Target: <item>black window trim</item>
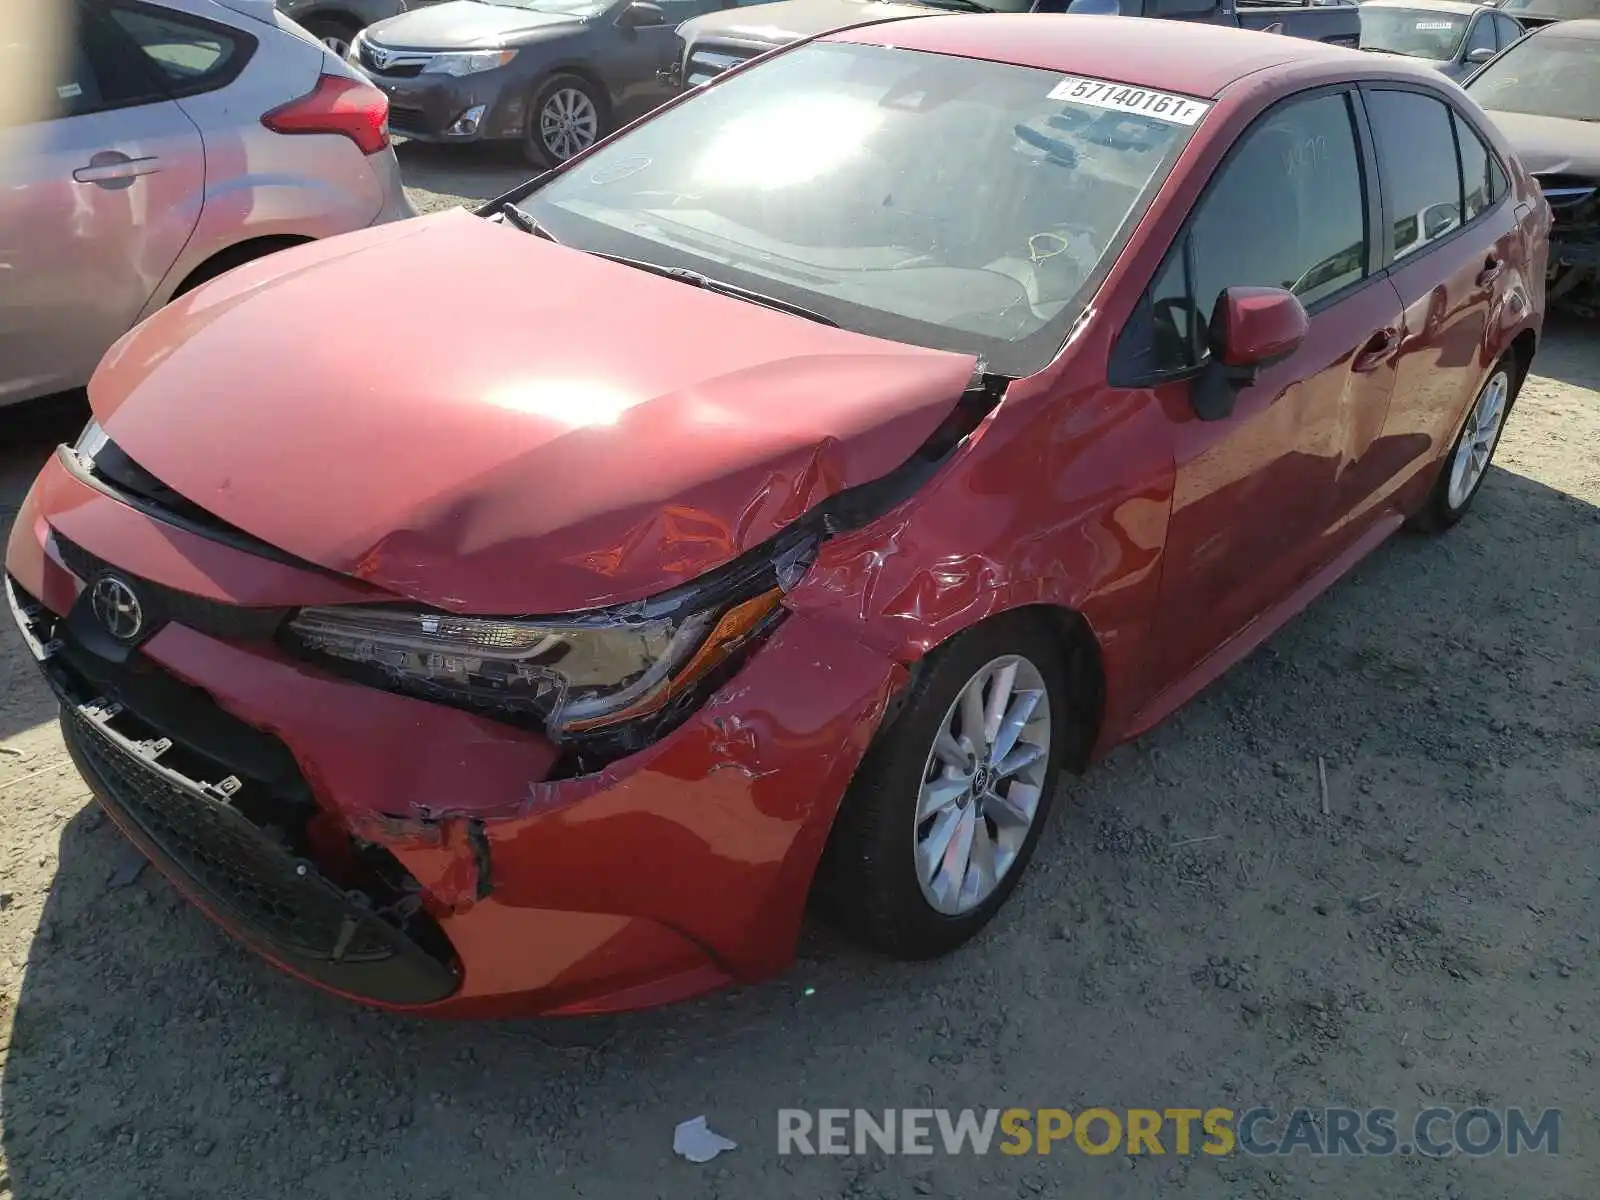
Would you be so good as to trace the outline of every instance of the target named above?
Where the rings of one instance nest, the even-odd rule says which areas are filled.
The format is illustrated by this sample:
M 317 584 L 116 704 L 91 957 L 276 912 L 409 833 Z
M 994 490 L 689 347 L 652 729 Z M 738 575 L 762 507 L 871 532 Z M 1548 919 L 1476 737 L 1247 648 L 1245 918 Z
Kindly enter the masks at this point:
M 1476 121 L 1448 95 L 1425 84 L 1399 80 L 1366 80 L 1359 84 L 1358 104 L 1365 111 L 1367 94 L 1380 91 L 1414 93 L 1443 104 L 1452 119 L 1452 134 L 1457 171 L 1458 203 L 1462 219 L 1457 228 L 1399 260 L 1394 257 L 1393 215 L 1381 182 L 1382 174 L 1373 144 L 1375 175 L 1380 181 L 1379 192 L 1383 199 L 1378 241 L 1382 249 L 1383 266 L 1379 274 L 1386 277 L 1426 258 L 1440 248 L 1449 244 L 1499 210 L 1511 197 L 1510 182 L 1514 177 L 1506 166 L 1491 138 L 1484 134 Z M 1469 221 L 1465 217 L 1465 184 L 1459 139 L 1456 129 L 1457 123 L 1465 125 L 1482 143 L 1491 162 L 1498 166 L 1507 183 L 1506 190 Z M 1370 114 L 1366 114 L 1365 121 L 1370 129 Z
M 1193 366 L 1160 370 L 1132 371 L 1125 362 L 1123 343 L 1137 326 L 1148 332 L 1150 326 L 1151 290 L 1166 270 L 1175 251 L 1182 247 L 1186 284 L 1193 284 L 1192 253 L 1189 243 L 1190 229 L 1214 188 L 1243 146 L 1262 123 L 1285 107 L 1331 95 L 1344 95 L 1355 139 L 1362 194 L 1366 268 L 1362 277 L 1306 306 L 1309 317 L 1346 300 L 1363 289 L 1387 277 L 1387 263 L 1383 256 L 1388 233 L 1379 238 L 1383 209 L 1375 146 L 1357 82 L 1351 81 L 1317 86 L 1282 97 L 1257 114 L 1234 140 L 1191 205 L 1119 333 L 1111 355 L 1107 382 L 1118 388 L 1151 388 L 1198 378 L 1210 362 L 1209 352 Z

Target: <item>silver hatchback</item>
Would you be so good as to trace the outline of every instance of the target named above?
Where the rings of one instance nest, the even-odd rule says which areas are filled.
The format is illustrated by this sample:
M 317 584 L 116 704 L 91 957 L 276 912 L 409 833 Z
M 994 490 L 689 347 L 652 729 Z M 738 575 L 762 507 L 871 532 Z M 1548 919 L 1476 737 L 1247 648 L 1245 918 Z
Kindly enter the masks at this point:
M 148 313 L 225 270 L 286 246 L 412 215 L 388 137 L 386 97 L 265 0 L 4 0 L 7 16 L 0 23 L 0 405 L 82 386 L 110 345 Z

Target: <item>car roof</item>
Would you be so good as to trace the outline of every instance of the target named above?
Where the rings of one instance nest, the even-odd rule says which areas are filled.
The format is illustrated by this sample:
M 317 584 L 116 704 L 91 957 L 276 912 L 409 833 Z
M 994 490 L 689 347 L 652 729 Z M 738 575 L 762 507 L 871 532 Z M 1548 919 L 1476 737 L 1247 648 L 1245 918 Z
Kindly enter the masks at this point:
M 1469 15 L 1482 9 L 1493 7 L 1485 0 L 1365 0 L 1361 8 L 1434 11 L 1457 15 Z
M 952 14 L 889 21 L 835 31 L 823 39 L 947 54 L 1113 80 L 1133 86 L 1213 98 L 1239 79 L 1275 68 L 1289 75 L 1325 75 L 1331 67 L 1351 78 L 1440 78 L 1434 69 L 1306 39 L 1190 22 L 1063 14 Z

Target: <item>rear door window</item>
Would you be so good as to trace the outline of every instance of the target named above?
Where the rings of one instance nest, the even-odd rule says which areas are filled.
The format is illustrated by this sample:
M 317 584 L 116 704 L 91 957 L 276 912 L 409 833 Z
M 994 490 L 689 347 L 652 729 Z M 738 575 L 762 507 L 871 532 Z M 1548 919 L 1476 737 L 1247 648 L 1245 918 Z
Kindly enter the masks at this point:
M 1511 45 L 1523 36 L 1523 31 L 1520 25 L 1510 18 L 1500 14 L 1494 14 L 1493 18 L 1497 32 L 1498 49 L 1503 49 Z
M 1464 53 L 1468 55 L 1477 50 L 1488 50 L 1492 52 L 1497 48 L 1492 16 L 1488 14 L 1480 14 L 1473 24 L 1469 33 Z
M 190 95 L 224 86 L 238 75 L 256 44 L 246 34 L 190 15 L 119 2 L 108 9 L 110 18 L 141 54 L 174 95 Z
M 1187 230 L 1159 273 L 1151 293 L 1158 369 L 1171 370 L 1198 366 L 1206 355 L 1205 336 L 1215 303 L 1223 290 L 1235 286 L 1271 286 L 1292 290 L 1308 308 L 1361 280 L 1366 275 L 1368 241 L 1363 173 L 1347 93 L 1335 93 L 1286 103 L 1268 113 L 1251 127 L 1209 185 Z
M 1470 221 L 1493 206 L 1506 192 L 1506 179 L 1494 155 L 1480 136 L 1459 113 L 1452 113 L 1459 148 L 1463 185 L 1463 205 L 1466 220 Z
M 1390 249 L 1395 260 L 1404 259 L 1452 233 L 1462 225 L 1462 191 L 1451 110 L 1443 101 L 1418 92 L 1373 90 L 1365 94 L 1388 208 Z
M 81 3 L 68 7 L 71 36 L 53 72 L 53 96 L 46 96 L 49 117 L 67 118 L 162 101 L 168 98 L 159 80 L 94 6 Z

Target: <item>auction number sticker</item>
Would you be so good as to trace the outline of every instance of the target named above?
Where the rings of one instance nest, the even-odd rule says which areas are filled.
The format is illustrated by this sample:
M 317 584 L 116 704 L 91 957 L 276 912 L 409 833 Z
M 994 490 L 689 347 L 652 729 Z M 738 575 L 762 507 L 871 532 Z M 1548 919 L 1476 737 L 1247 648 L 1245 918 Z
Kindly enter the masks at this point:
M 1211 103 L 1175 94 L 1100 80 L 1069 76 L 1062 79 L 1048 93 L 1049 99 L 1064 100 L 1105 109 L 1152 117 L 1174 124 L 1193 126 L 1212 108 Z

